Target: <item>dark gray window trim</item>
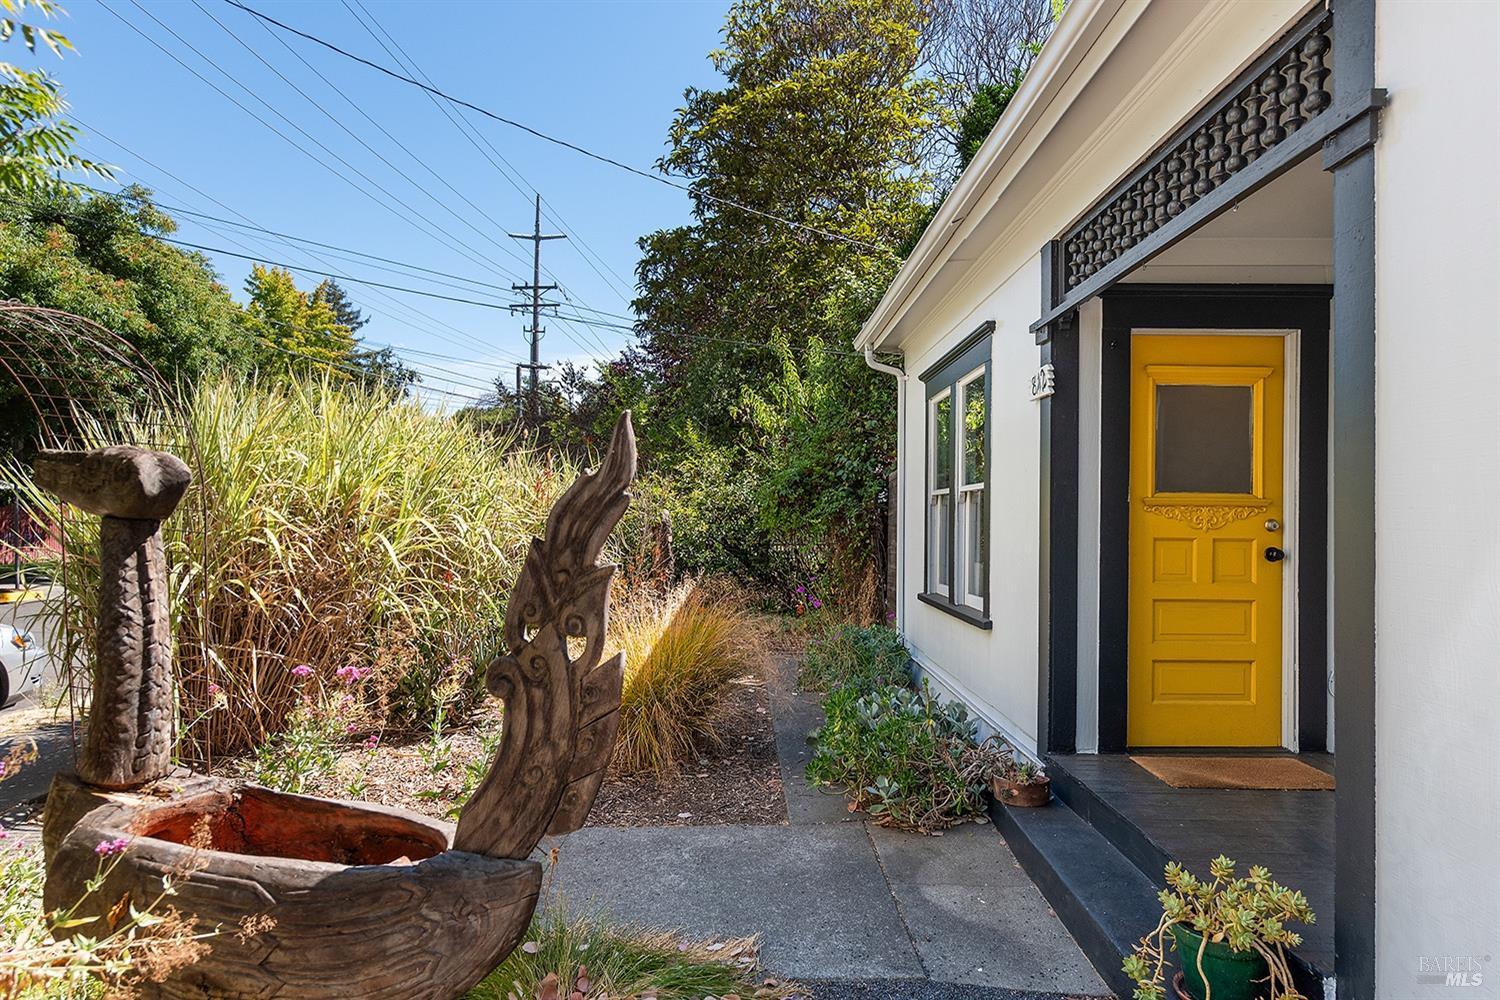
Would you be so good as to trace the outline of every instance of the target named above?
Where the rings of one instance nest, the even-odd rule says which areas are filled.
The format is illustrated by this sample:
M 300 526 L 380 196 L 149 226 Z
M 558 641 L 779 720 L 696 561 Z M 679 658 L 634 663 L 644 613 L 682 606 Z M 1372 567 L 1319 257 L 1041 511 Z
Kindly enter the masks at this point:
M 949 594 L 945 596 L 930 589 L 932 558 L 928 514 L 931 492 L 932 423 L 929 408 L 931 400 L 945 390 L 954 390 L 961 379 L 982 367 L 984 372 L 986 400 L 985 423 L 985 462 L 986 476 L 981 517 L 987 526 L 989 520 L 992 476 L 992 407 L 993 385 L 991 356 L 995 322 L 990 320 L 983 323 L 919 376 L 925 387 L 923 420 L 924 430 L 923 564 L 922 590 L 916 595 L 921 602 L 984 630 L 991 630 L 989 573 L 982 611 L 953 598 L 957 581 L 956 530 L 957 502 L 950 502 L 948 532 Z M 990 548 L 987 540 L 984 557 L 988 565 Z M 955 441 L 960 440 L 955 422 Z M 955 465 L 955 485 L 959 471 Z M 956 404 L 953 411 L 956 415 L 960 409 Z M 952 495 L 956 498 L 956 484 Z

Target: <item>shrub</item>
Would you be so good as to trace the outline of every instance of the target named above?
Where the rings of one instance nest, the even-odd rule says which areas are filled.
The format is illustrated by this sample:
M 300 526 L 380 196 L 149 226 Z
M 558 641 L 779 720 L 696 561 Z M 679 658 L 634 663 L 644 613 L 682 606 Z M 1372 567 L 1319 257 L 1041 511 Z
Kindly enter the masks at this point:
M 642 595 L 615 610 L 611 628 L 613 643 L 627 655 L 614 766 L 620 771 L 670 773 L 705 740 L 714 739 L 717 711 L 731 681 L 760 665 L 766 631 L 755 616 L 722 597 L 708 597 L 695 585 L 686 583 L 662 597 Z
M 810 781 L 843 789 L 853 804 L 875 816 L 880 824 L 921 831 L 940 829 L 984 812 L 983 792 L 992 764 L 993 751 L 975 745 L 975 726 L 960 703 L 941 704 L 927 693 L 889 685 L 864 694 L 851 684 L 832 691 L 825 703 L 826 723 L 814 733 L 815 750 L 806 770 Z
M 908 652 L 898 632 L 883 626 L 844 626 L 829 631 L 809 645 L 799 677 L 804 688 L 828 692 L 823 705 L 826 723 L 813 733 L 814 752 L 805 772 L 812 782 L 842 789 L 856 808 L 865 809 L 883 825 L 921 831 L 941 829 L 984 811 L 983 795 L 988 776 L 1005 760 L 1006 750 L 997 740 L 976 745 L 977 728 L 960 702 L 941 703 L 926 690 L 912 690 Z
M 556 984 L 563 984 L 560 995 L 567 998 L 575 988 L 589 998 L 655 997 L 659 1000 L 691 1000 L 735 994 L 749 997 L 756 991 L 754 939 L 690 943 L 673 934 L 620 925 L 613 926 L 597 916 L 573 916 L 563 903 L 553 900 L 533 921 L 526 941 L 467 996 L 467 1000 L 534 1000 L 546 996 L 557 997 Z M 543 983 L 552 982 L 551 992 Z
M 845 625 L 830 630 L 808 644 L 799 672 L 799 684 L 806 690 L 826 693 L 844 685 L 854 685 L 862 694 L 886 685 L 908 685 L 910 681 L 909 663 L 910 655 L 899 632 L 889 627 Z
M 207 381 L 132 427 L 85 426 L 79 447 L 130 441 L 173 450 L 192 466 L 195 481 L 165 530 L 171 573 L 181 717 L 192 720 L 183 753 L 190 761 L 249 750 L 283 727 L 300 694 L 291 669 L 305 663 L 322 682 L 351 665 L 371 673 L 360 709 L 404 724 L 432 718 L 433 695 L 457 675 L 468 703 L 481 695 L 471 664 L 485 662 L 497 649 L 507 596 L 531 537 L 540 533 L 551 504 L 578 472 L 568 461 L 548 458 L 375 388 L 310 379 L 267 385 L 226 379 Z M 59 576 L 60 661 L 87 664 L 92 656 L 97 568 L 97 524 L 92 517 L 62 518 L 69 556 Z M 26 493 L 45 519 L 57 520 L 54 499 L 31 486 Z M 631 513 L 624 534 L 645 523 Z

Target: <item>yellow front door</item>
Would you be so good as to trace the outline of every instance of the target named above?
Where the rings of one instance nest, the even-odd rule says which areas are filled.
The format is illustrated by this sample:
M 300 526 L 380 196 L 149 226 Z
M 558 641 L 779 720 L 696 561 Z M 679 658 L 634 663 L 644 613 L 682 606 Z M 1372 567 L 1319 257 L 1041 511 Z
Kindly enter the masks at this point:
M 1133 746 L 1224 746 L 1271 747 L 1282 746 L 1282 594 L 1284 385 L 1283 338 L 1279 336 L 1155 334 L 1132 337 L 1129 583 L 1129 683 L 1127 740 Z

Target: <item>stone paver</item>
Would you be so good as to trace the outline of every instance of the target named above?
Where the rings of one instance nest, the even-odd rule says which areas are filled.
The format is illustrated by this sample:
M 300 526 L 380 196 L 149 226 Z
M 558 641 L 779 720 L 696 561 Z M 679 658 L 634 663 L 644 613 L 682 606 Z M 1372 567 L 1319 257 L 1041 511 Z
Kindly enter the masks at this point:
M 617 918 L 683 931 L 693 937 L 760 934 L 766 972 L 804 982 L 820 1000 L 935 1000 L 961 997 L 976 1000 L 1037 1000 L 1067 996 L 1108 996 L 1107 989 L 990 823 L 966 824 L 932 838 L 880 828 L 847 811 L 842 798 L 809 786 L 802 773 L 811 754 L 805 735 L 822 721 L 817 698 L 794 692 L 792 665 L 783 662 L 772 681 L 772 706 L 789 819 L 784 827 L 589 828 L 562 839 L 555 885 L 571 906 L 600 907 Z

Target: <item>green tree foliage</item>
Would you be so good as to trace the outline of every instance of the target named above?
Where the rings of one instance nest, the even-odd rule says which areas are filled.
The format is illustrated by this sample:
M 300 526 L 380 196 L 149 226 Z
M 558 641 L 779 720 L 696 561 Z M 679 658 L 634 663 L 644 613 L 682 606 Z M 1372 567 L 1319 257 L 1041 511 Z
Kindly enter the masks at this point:
M 249 300 L 245 308 L 244 324 L 265 348 L 261 356 L 261 369 L 275 372 L 328 369 L 334 378 L 350 378 L 348 362 L 355 350 L 356 340 L 351 329 L 339 323 L 333 307 L 326 299 L 320 301 L 314 292 L 301 292 L 289 270 L 255 264 L 245 283 L 245 292 Z
M 127 339 L 165 378 L 194 377 L 209 369 L 227 365 L 243 367 L 254 359 L 253 342 L 242 327 L 238 309 L 203 255 L 179 249 L 158 239 L 177 230 L 175 223 L 152 204 L 148 191 L 134 186 L 119 197 L 83 197 L 67 191 L 50 191 L 0 201 L 0 297 L 67 311 L 88 318 Z
M 882 485 L 892 449 L 888 419 L 865 440 L 857 411 L 893 409 L 894 386 L 858 373 L 858 360 L 843 353 L 863 314 L 900 264 L 891 248 L 916 225 L 932 187 L 921 161 L 921 144 L 942 117 L 938 84 L 917 72 L 927 7 L 921 0 L 739 0 L 728 13 L 722 47 L 710 57 L 727 82 L 720 90 L 690 90 L 671 128 L 662 170 L 689 178 L 695 222 L 646 236 L 638 272 L 641 349 L 631 365 L 652 420 L 643 422 L 648 453 L 661 465 L 694 473 L 683 485 L 682 521 L 715 520 L 746 528 L 730 553 L 713 546 L 704 561 L 738 560 L 740 574 L 779 574 L 784 563 L 771 555 L 795 531 L 807 530 L 799 544 L 818 544 L 830 533 L 869 532 L 871 489 Z M 786 461 L 825 484 L 840 480 L 810 508 L 802 503 L 819 490 L 780 465 Z M 850 387 L 870 397 L 856 407 L 842 409 L 827 402 Z M 749 509 L 696 509 L 693 498 L 722 505 L 743 497 Z M 693 551 L 679 530 L 679 553 L 692 563 Z M 853 484 L 841 475 L 865 477 L 870 483 Z
M 332 310 L 336 321 L 352 332 L 356 332 L 368 323 L 368 318 L 364 317 L 362 311 L 356 307 L 342 286 L 331 278 L 326 278 L 315 287 L 311 297 L 314 302 L 327 304 Z
M 57 82 L 43 70 L 28 70 L 0 60 L 0 196 L 51 189 L 76 189 L 75 185 L 57 179 L 60 171 L 91 173 L 108 178 L 112 176 L 109 168 L 76 155 L 71 148 L 77 129 L 61 117 L 68 107 Z M 28 6 L 48 20 L 65 12 L 50 0 L 0 0 L 0 43 L 19 37 L 28 50 L 35 53 L 39 42 L 58 57 L 74 47 L 66 36 L 54 30 L 22 19 Z
M 158 238 L 176 229 L 171 219 L 156 210 L 143 189 L 128 189 L 125 197 L 84 198 L 67 190 L 53 189 L 0 198 L 0 297 L 69 312 L 89 319 L 124 338 L 166 381 L 197 379 L 204 372 L 224 367 L 244 369 L 254 362 L 255 343 L 240 324 L 240 311 L 203 256 L 178 249 Z M 38 343 L 26 392 L 76 397 L 81 404 L 128 400 L 140 387 L 140 379 L 116 365 L 90 368 L 84 360 L 65 366 Z M 28 446 L 36 431 L 33 408 L 19 404 L 24 388 L 6 377 L 0 379 L 0 448 L 11 452 Z
M 694 224 L 653 233 L 642 241 L 639 311 L 645 357 L 664 402 L 655 432 L 677 441 L 689 422 L 712 444 L 734 442 L 739 428 L 732 415 L 742 384 L 760 384 L 777 373 L 778 355 L 764 347 L 778 334 L 798 350 L 812 337 L 840 334 L 825 327 L 829 304 L 849 282 L 885 284 L 898 262 L 887 247 L 911 229 L 930 186 L 918 163 L 920 139 L 938 117 L 937 87 L 914 73 L 924 15 L 918 0 L 740 0 L 728 13 L 723 47 L 710 57 L 728 84 L 720 90 L 689 90 L 669 134 L 670 149 L 659 166 L 689 179 L 694 201 Z
M 1000 83 L 983 84 L 978 88 L 969 106 L 960 117 L 956 139 L 956 151 L 961 169 L 967 167 L 991 132 L 1009 104 L 1024 77 L 1024 69 L 1017 69 L 1010 80 Z

